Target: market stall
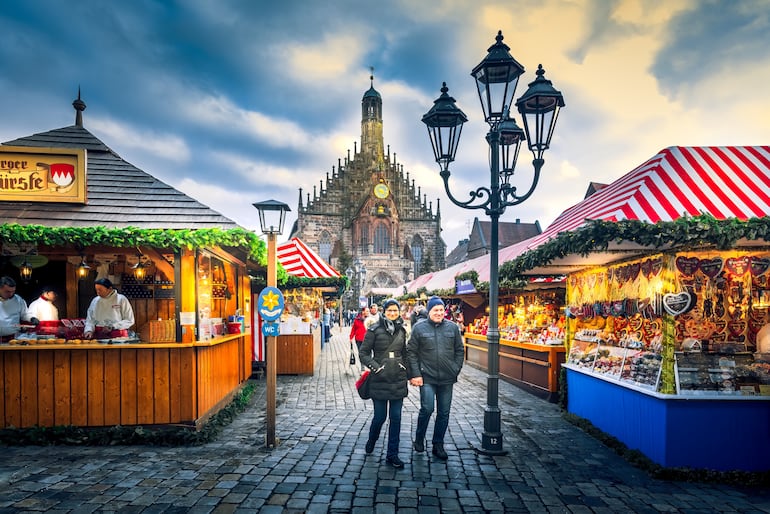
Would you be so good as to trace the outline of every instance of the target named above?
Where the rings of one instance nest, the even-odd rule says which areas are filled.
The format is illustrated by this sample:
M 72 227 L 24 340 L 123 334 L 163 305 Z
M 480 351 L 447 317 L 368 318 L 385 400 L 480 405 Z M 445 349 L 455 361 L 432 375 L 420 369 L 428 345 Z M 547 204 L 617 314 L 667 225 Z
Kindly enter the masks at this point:
M 501 295 L 498 311 L 500 337 L 499 360 L 499 373 L 503 379 L 553 402 L 558 399 L 560 368 L 565 356 L 564 337 L 564 288 L 537 289 Z M 467 318 L 468 322 L 465 333 L 466 360 L 485 371 L 488 365 L 486 332 L 489 313 Z
M 198 427 L 224 406 L 250 376 L 250 327 L 239 318 L 250 313 L 250 282 L 245 263 L 264 252 L 264 245 L 251 232 L 128 163 L 83 127 L 81 114 L 86 105 L 78 98 L 74 104 L 77 112 L 75 125 L 18 139 L 0 146 L 7 187 L 0 191 L 0 244 L 3 253 L 2 274 L 17 281 L 16 293 L 30 302 L 44 284 L 56 288 L 60 320 L 6 338 L 0 345 L 0 427 L 50 427 L 60 425 L 92 426 L 181 424 Z M 84 332 L 84 319 L 98 279 L 105 278 L 129 301 L 135 322 L 119 330 L 102 320 L 94 320 L 98 330 L 91 339 Z M 39 263 L 29 270 L 15 264 L 18 260 Z
M 663 466 L 725 470 L 766 471 L 770 468 L 770 369 L 768 332 L 768 271 L 770 267 L 770 147 L 667 148 L 648 162 L 563 213 L 545 232 L 527 243 L 530 249 L 500 271 L 531 275 L 567 274 L 567 409 Z
M 293 238 L 277 246 L 277 259 L 291 277 L 306 279 L 301 287 L 294 283 L 284 288 L 285 310 L 281 317 L 279 333 L 277 340 L 276 374 L 313 374 L 316 360 L 322 349 L 321 317 L 325 304 L 323 296 L 324 287 L 317 282 L 313 288 L 312 280 L 339 279 L 340 274 L 298 238 Z M 254 358 L 257 363 L 271 357 L 265 355 L 264 339 L 260 330 L 254 330 Z M 254 326 L 259 326 L 260 320 L 255 318 Z M 254 316 L 259 317 L 255 309 Z

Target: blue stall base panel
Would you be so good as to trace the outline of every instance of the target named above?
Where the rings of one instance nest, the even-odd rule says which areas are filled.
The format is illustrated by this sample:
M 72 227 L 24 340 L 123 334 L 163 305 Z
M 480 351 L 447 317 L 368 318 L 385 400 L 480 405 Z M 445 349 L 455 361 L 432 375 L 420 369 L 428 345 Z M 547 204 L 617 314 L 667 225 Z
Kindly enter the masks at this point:
M 602 431 L 615 437 L 631 449 L 637 449 L 660 466 L 725 471 L 770 471 L 770 397 L 747 397 L 707 398 L 688 396 L 665 395 L 611 381 L 565 365 L 567 369 L 568 411 L 589 421 Z

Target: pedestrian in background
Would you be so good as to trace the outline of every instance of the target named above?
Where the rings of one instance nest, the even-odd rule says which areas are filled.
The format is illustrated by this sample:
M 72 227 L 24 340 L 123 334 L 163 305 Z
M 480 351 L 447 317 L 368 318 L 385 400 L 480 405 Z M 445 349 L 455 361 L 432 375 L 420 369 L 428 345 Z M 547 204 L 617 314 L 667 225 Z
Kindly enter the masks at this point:
M 364 322 L 367 312 L 367 308 L 363 308 L 353 320 L 349 337 L 351 344 L 354 340 L 358 351 L 362 371 L 365 368 L 360 358 L 361 352 L 361 347 L 365 337 L 367 330 L 364 324 Z
M 394 299 L 387 299 L 383 305 L 384 315 L 379 317 L 378 321 L 368 329 L 359 356 L 363 364 L 370 368 L 369 388 L 374 407 L 374 413 L 365 448 L 366 454 L 371 454 L 379 437 L 381 429 L 388 417 L 389 421 L 386 462 L 397 469 L 405 467 L 398 455 L 400 440 L 401 419 L 403 400 L 408 394 L 406 360 L 406 333 L 400 313 L 400 304 Z
M 372 304 L 369 310 L 369 314 L 364 321 L 364 323 L 367 329 L 378 322 L 380 318 L 380 316 L 377 304 Z
M 457 324 L 446 319 L 444 302 L 436 296 L 430 298 L 427 305 L 428 319 L 417 323 L 412 328 L 407 350 L 408 373 L 410 384 L 420 387 L 420 405 L 413 449 L 418 452 L 425 452 L 425 438 L 429 421 L 437 405 L 437 413 L 432 438 L 432 454 L 443 461 L 448 458 L 444 446 L 444 438 L 448 427 L 454 384 L 457 380 L 464 361 L 464 350 L 462 338 Z

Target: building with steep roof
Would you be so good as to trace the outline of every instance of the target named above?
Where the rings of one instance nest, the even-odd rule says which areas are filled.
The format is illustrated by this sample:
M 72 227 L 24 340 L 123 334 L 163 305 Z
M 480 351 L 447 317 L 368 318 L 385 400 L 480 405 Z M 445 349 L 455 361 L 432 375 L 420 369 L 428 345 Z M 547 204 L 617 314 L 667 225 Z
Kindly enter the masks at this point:
M 457 247 L 451 251 L 447 259 L 447 267 L 490 253 L 491 221 L 480 221 L 476 216 L 474 220 L 469 238 L 459 242 Z M 498 229 L 498 236 L 499 248 L 503 248 L 538 235 L 542 232 L 539 222 L 529 223 L 522 223 L 519 218 L 514 222 L 499 222 Z
M 87 187 L 85 203 L 42 202 L 26 201 L 0 201 L 0 218 L 6 223 L 14 222 L 22 225 L 67 226 L 75 227 L 98 226 L 117 228 L 124 227 L 178 229 L 220 228 L 227 229 L 239 227 L 235 222 L 127 162 L 84 127 L 82 113 L 86 107 L 79 94 L 73 104 L 76 111 L 75 125 L 36 134 L 5 142 L 2 146 L 83 149 L 87 150 Z
M 373 88 L 373 77 L 370 77 L 371 87 L 363 94 L 360 150 L 354 144 L 354 150 L 338 163 L 320 184 L 320 190 L 315 187 L 303 197 L 303 190 L 299 189 L 298 216 L 289 237 L 298 237 L 338 270 L 343 271 L 357 260 L 366 268 L 365 282 L 361 294 L 366 295 L 379 289 L 396 287 L 421 274 L 445 266 L 446 245 L 441 237 L 441 218 L 438 198 L 434 208 L 409 175 L 384 143 L 383 135 L 382 96 Z

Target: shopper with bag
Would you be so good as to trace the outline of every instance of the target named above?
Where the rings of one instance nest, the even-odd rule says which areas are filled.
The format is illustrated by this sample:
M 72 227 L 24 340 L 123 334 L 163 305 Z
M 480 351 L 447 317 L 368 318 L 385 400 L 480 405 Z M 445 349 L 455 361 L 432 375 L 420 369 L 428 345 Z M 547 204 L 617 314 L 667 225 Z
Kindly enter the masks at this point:
M 351 345 L 351 351 L 354 340 L 359 354 L 359 360 L 360 358 L 361 346 L 366 334 L 366 328 L 364 324 L 364 321 L 368 313 L 367 308 L 362 308 L 353 320 L 349 337 Z M 362 371 L 365 365 L 361 364 Z M 355 364 L 352 359 L 351 360 L 351 364 Z
M 371 370 L 368 380 L 369 393 L 374 405 L 374 414 L 369 431 L 369 436 L 365 448 L 366 454 L 371 454 L 379 437 L 381 429 L 388 417 L 389 421 L 386 462 L 396 468 L 404 468 L 404 463 L 398 458 L 403 400 L 408 395 L 406 361 L 406 333 L 400 313 L 399 303 L 394 299 L 388 299 L 383 304 L 384 314 L 366 333 L 359 355 L 361 362 Z

